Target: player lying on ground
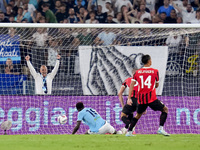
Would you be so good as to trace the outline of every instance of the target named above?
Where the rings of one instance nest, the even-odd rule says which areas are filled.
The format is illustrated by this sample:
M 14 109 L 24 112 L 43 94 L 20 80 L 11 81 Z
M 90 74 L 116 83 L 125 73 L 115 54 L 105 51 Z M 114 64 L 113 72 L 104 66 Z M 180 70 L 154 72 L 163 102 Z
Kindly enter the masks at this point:
M 136 116 L 135 116 L 131 122 L 129 129 L 129 130 L 126 135 L 127 136 L 132 136 L 132 131 L 135 126 L 137 122 L 140 118 L 147 108 L 148 106 L 155 111 L 160 111 L 162 112 L 160 116 L 160 126 L 157 132 L 159 134 L 166 135 L 164 136 L 169 136 L 169 135 L 163 128 L 164 124 L 166 121 L 167 117 L 168 109 L 162 102 L 157 99 L 156 94 L 156 89 L 159 85 L 159 74 L 158 70 L 150 67 L 152 63 L 151 58 L 149 55 L 146 55 L 142 56 L 142 62 L 144 65 L 144 67 L 136 71 L 136 72 L 134 75 L 130 86 L 128 99 L 127 103 L 131 105 L 132 102 L 131 97 L 134 86 L 136 84 L 136 80 L 137 81 L 139 85 L 138 96 L 138 107 Z
M 78 102 L 76 105 L 76 109 L 78 110 L 78 117 L 76 126 L 73 130 L 72 134 L 75 134 L 78 130 L 80 127 L 81 122 L 84 121 L 85 124 L 89 126 L 89 130 L 85 133 L 88 134 L 104 134 L 108 133 L 115 134 L 117 133 L 113 126 L 112 126 L 103 119 L 102 118 L 94 109 L 90 108 L 85 108 L 83 103 L 82 102 Z

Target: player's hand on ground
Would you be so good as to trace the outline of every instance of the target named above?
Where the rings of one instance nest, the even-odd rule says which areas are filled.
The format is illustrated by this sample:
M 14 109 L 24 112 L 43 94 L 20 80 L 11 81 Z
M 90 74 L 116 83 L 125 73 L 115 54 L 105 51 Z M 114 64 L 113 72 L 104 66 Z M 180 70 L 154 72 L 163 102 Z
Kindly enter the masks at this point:
M 130 99 L 128 99 L 127 102 L 128 105 L 132 105 L 132 100 Z
M 57 59 L 60 59 L 62 57 L 59 55 L 57 55 Z
M 25 57 L 26 61 L 29 61 L 30 60 L 30 56 L 28 55 Z

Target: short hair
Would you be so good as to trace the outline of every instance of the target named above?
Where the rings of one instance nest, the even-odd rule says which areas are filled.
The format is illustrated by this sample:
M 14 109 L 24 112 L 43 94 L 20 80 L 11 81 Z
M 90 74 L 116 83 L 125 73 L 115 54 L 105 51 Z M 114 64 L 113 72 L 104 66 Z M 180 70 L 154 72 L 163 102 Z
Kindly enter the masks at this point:
M 133 22 L 136 24 L 140 24 L 140 22 L 138 21 Z
M 66 7 L 66 4 L 65 3 L 61 3 L 61 6 L 59 7 Z
M 39 20 L 45 20 L 45 18 L 46 17 L 43 16 L 39 17 Z
M 76 109 L 79 110 L 84 108 L 84 104 L 82 102 L 78 102 L 76 105 Z
M 110 4 L 111 6 L 111 2 L 106 2 L 106 4 Z
M 151 23 L 151 20 L 147 19 L 149 18 L 145 18 L 144 17 L 143 22 Z
M 162 12 L 159 14 L 163 14 L 167 15 L 166 12 Z
M 89 15 L 93 14 L 96 15 L 95 11 L 91 11 L 89 14 Z
M 23 12 L 23 7 L 18 7 L 18 9 L 22 9 Z
M 48 3 L 44 3 L 43 2 L 42 7 L 50 7 L 50 4 Z
M 150 55 L 146 54 L 148 55 L 143 55 L 141 61 L 142 59 L 142 62 L 144 65 L 148 63 L 148 62 L 151 58 Z
M 12 9 L 12 5 L 11 4 L 7 4 L 6 8 L 7 7 L 11 7 Z
M 7 58 L 7 60 L 11 60 L 12 62 L 12 59 L 11 58 Z

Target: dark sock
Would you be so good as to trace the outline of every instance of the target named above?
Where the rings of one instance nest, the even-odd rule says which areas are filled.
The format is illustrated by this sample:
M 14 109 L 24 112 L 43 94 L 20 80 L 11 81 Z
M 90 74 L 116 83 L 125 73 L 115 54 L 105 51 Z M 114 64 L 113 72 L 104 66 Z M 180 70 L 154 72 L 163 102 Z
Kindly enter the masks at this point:
M 132 120 L 133 118 L 133 114 L 129 114 L 128 117 L 129 120 Z
M 130 123 L 131 123 L 129 119 L 127 117 L 123 116 L 121 119 L 125 125 L 126 126 L 124 127 L 128 129 Z
M 133 118 L 133 114 L 129 114 L 128 117 L 128 118 L 130 121 L 131 123 L 131 121 Z M 130 122 L 129 124 L 127 124 L 126 123 L 125 128 L 128 129 Z
M 167 113 L 166 112 L 162 112 L 160 116 L 160 126 L 164 126 L 164 124 L 167 118 Z
M 131 121 L 129 129 L 129 131 L 132 131 L 136 124 L 138 120 L 138 119 L 134 117 Z

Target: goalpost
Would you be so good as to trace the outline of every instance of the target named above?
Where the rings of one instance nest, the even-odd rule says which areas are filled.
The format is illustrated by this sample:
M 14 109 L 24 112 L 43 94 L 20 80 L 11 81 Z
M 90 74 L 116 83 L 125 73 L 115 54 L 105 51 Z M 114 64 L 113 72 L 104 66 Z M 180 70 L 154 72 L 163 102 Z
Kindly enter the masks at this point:
M 157 91 L 158 97 L 169 109 L 169 113 L 165 127 L 166 131 L 172 134 L 187 133 L 200 134 L 200 87 L 199 80 L 200 62 L 199 58 L 200 52 L 200 25 L 187 24 L 94 24 L 28 24 L 2 23 L 0 26 L 0 59 L 1 67 L 0 108 L 1 124 L 6 120 L 11 120 L 13 125 L 7 134 L 70 134 L 76 123 L 77 115 L 75 104 L 80 101 L 84 103 L 86 107 L 91 107 L 97 110 L 101 116 L 113 125 L 118 130 L 124 126 L 120 118 L 121 106 L 117 94 L 124 80 L 132 75 L 132 69 L 139 69 L 142 65 L 140 59 L 143 54 L 150 54 L 153 62 L 152 67 L 157 68 L 160 74 L 160 85 Z M 28 68 L 25 60 L 25 56 L 29 55 L 31 59 L 31 63 L 38 73 L 41 65 L 46 65 L 49 73 L 54 69 L 57 54 L 61 55 L 60 65 L 57 74 L 53 80 L 52 91 L 52 95 L 35 95 L 35 81 Z M 155 134 L 159 124 L 159 112 L 154 112 L 148 109 L 146 114 L 139 121 L 136 128 L 136 133 L 147 134 Z M 59 114 L 66 114 L 68 120 L 65 125 L 60 125 L 56 120 Z M 84 133 L 87 127 L 82 125 L 79 133 Z M 126 101 L 128 90 L 124 94 L 124 100 Z

